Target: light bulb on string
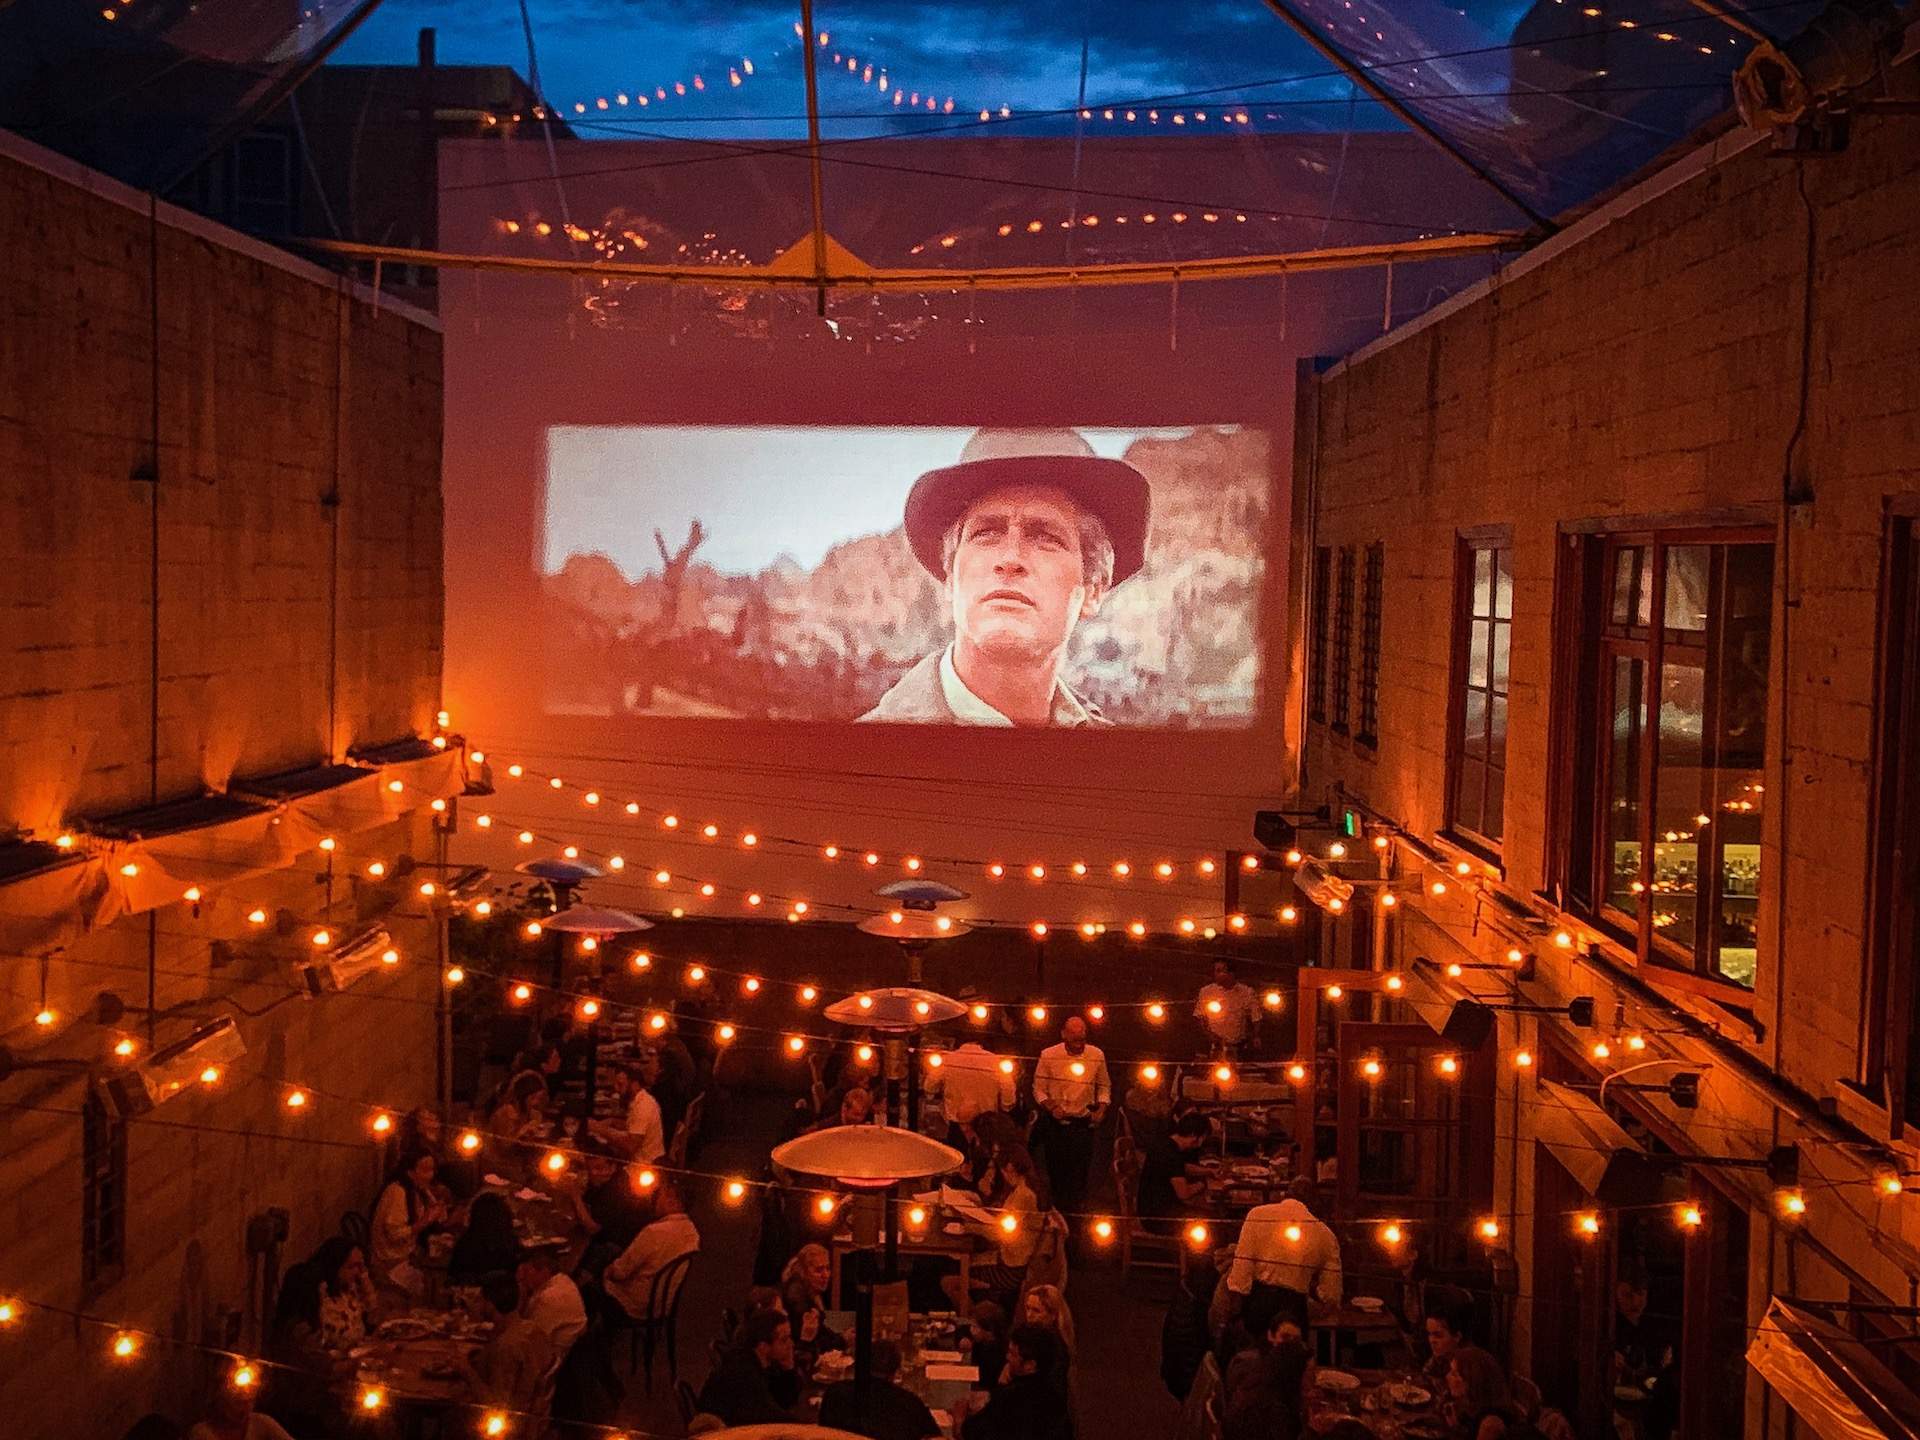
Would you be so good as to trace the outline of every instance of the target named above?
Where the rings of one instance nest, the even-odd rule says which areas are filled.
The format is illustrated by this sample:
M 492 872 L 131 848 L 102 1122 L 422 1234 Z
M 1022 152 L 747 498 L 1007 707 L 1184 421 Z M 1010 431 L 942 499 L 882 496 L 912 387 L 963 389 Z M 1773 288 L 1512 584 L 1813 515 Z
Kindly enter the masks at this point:
M 1208 1244 L 1211 1238 L 1209 1229 L 1204 1223 L 1196 1222 L 1189 1225 L 1185 1233 L 1185 1237 L 1191 1247 L 1197 1250 L 1205 1248 Z
M 1576 1219 L 1575 1228 L 1576 1234 L 1583 1238 L 1591 1238 L 1596 1236 L 1600 1233 L 1601 1225 L 1600 1219 L 1597 1213 L 1589 1211 L 1580 1214 Z

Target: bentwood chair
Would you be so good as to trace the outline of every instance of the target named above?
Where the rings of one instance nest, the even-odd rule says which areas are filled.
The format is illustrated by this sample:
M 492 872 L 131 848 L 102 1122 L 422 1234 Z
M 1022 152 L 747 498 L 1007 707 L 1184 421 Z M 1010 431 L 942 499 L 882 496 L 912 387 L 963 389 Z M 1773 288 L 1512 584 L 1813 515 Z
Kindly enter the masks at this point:
M 677 1318 L 685 1281 L 696 1252 L 690 1252 L 671 1261 L 654 1275 L 650 1288 L 645 1316 L 638 1317 L 618 1316 L 615 1323 L 628 1331 L 629 1343 L 629 1373 L 641 1373 L 644 1391 L 651 1393 L 652 1372 L 657 1347 L 664 1336 L 668 1378 L 677 1386 L 679 1379 L 677 1364 Z
M 1177 1236 L 1159 1234 L 1143 1228 L 1137 1210 L 1138 1195 L 1143 1159 L 1129 1137 L 1115 1142 L 1113 1166 L 1123 1282 L 1131 1277 L 1135 1269 L 1166 1275 L 1178 1274 L 1181 1260 L 1180 1242 Z

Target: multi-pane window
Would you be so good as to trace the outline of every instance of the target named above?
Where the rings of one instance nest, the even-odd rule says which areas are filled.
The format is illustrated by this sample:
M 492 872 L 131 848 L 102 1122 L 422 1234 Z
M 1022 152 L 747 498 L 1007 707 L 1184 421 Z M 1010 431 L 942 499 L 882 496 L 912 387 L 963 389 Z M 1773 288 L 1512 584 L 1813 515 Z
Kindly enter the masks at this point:
M 1345 735 L 1350 729 L 1351 676 L 1355 578 L 1355 558 L 1353 546 L 1341 547 L 1338 554 L 1336 590 L 1333 616 L 1332 669 L 1329 679 L 1330 699 L 1330 724 L 1335 731 Z
M 1377 542 L 1366 547 L 1362 577 L 1360 659 L 1358 683 L 1356 742 L 1371 748 L 1378 748 L 1378 703 L 1383 611 L 1384 545 Z
M 1872 983 L 1868 1013 L 1867 1081 L 1881 1089 L 1897 1122 L 1905 1127 L 1920 1122 L 1920 824 L 1920 520 L 1896 516 L 1888 537 L 1882 618 L 1878 725 L 1869 898 L 1868 933 Z
M 127 1140 L 125 1123 L 111 1116 L 101 1101 L 90 1093 L 83 1108 L 83 1131 L 82 1280 L 89 1292 L 105 1288 L 117 1282 L 125 1269 L 125 1254 L 127 1175 Z
M 1308 720 L 1324 723 L 1327 717 L 1327 667 L 1331 621 L 1329 606 L 1331 597 L 1332 551 L 1330 547 L 1316 547 L 1312 574 L 1311 629 L 1308 682 Z
M 1462 541 L 1459 551 L 1455 607 L 1450 791 L 1448 802 L 1449 828 L 1464 839 L 1495 850 L 1502 842 L 1513 586 L 1510 543 L 1500 539 Z
M 1773 559 L 1771 540 L 1730 534 L 1680 531 L 1610 538 L 1602 545 L 1582 658 L 1590 667 L 1592 789 L 1590 799 L 1591 887 L 1599 917 L 1635 941 L 1640 954 L 1751 988 L 1757 941 Z

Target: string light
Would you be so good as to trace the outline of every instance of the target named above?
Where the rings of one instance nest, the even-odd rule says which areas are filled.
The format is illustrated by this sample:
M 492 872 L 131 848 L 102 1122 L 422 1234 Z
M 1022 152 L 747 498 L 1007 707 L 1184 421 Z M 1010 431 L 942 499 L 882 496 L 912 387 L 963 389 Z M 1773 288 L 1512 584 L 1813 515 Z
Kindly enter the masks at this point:
M 730 1201 L 738 1202 L 745 1198 L 746 1186 L 740 1179 L 733 1179 L 728 1181 L 725 1187 L 725 1194 Z
M 481 1147 L 482 1139 L 478 1133 L 470 1129 L 462 1133 L 457 1142 L 458 1146 L 463 1153 L 470 1154 L 476 1153 Z
M 1704 1217 L 1698 1205 L 1693 1203 L 1685 1203 L 1679 1207 L 1676 1219 L 1683 1228 L 1696 1229 L 1703 1224 Z
M 257 1382 L 257 1370 L 250 1364 L 242 1362 L 230 1373 L 229 1382 L 236 1389 L 245 1390 L 253 1388 Z
M 1512 1063 L 1516 1069 L 1523 1069 L 1530 1068 L 1534 1063 L 1534 1056 L 1530 1050 L 1522 1049 L 1513 1054 Z
M 126 1058 L 132 1056 L 136 1049 L 135 1043 L 131 1038 L 123 1037 L 113 1046 L 113 1053 L 120 1058 Z
M 1094 1221 L 1091 1227 L 1092 1232 L 1097 1241 L 1104 1244 L 1112 1240 L 1115 1233 L 1115 1227 L 1112 1220 L 1103 1217 Z
M 386 1399 L 384 1390 L 375 1386 L 365 1386 L 360 1392 L 358 1400 L 359 1408 L 365 1413 L 374 1413 L 382 1410 Z
M 1482 1240 L 1491 1242 L 1499 1239 L 1501 1232 L 1501 1227 L 1497 1219 L 1493 1217 L 1486 1217 L 1479 1222 L 1476 1228 L 1478 1234 Z
M 1032 1023 L 1036 1025 L 1044 1024 L 1047 1018 L 1047 1009 L 1041 1005 L 1035 1005 L 1029 1008 L 1029 1017 Z
M 484 1419 L 481 1432 L 488 1437 L 496 1437 L 504 1435 L 508 1427 L 507 1417 L 503 1414 L 498 1412 L 490 1412 Z
M 1285 1239 L 1290 1243 L 1297 1244 L 1301 1242 L 1304 1233 L 1302 1227 L 1297 1224 L 1290 1223 L 1285 1228 L 1283 1232 Z
M 120 1331 L 115 1334 L 111 1344 L 111 1352 L 115 1358 L 123 1360 L 130 1359 L 137 1355 L 139 1348 L 138 1338 L 130 1331 Z
M 1380 1241 L 1384 1246 L 1391 1247 L 1398 1246 L 1402 1241 L 1404 1237 L 1401 1226 L 1396 1223 L 1388 1222 L 1380 1227 L 1378 1233 Z
M 374 1134 L 383 1136 L 391 1132 L 393 1125 L 393 1120 L 390 1113 L 382 1111 L 375 1114 L 370 1121 L 370 1129 Z
M 1186 1229 L 1186 1237 L 1190 1245 L 1195 1249 L 1201 1249 L 1207 1246 L 1210 1239 L 1210 1230 L 1204 1223 L 1195 1222 Z
M 52 1026 L 57 1021 L 57 1014 L 53 1010 L 44 1008 L 35 1014 L 34 1019 L 35 1024 L 43 1028 Z
M 1601 1225 L 1599 1217 L 1596 1213 L 1589 1211 L 1580 1214 L 1576 1221 L 1576 1232 L 1581 1236 L 1587 1238 L 1595 1237 L 1600 1233 Z
M 1290 1081 L 1297 1083 L 1304 1082 L 1308 1077 L 1308 1069 L 1303 1063 L 1295 1062 L 1288 1066 L 1286 1072 Z
M 1149 1063 L 1141 1066 L 1139 1072 L 1141 1080 L 1149 1085 L 1157 1083 L 1160 1077 L 1160 1071 L 1157 1065 Z
M 308 1103 L 308 1096 L 305 1091 L 297 1088 L 288 1092 L 284 1100 L 285 1108 L 296 1110 L 305 1108 Z
M 1437 1063 L 1437 1068 L 1443 1076 L 1452 1077 L 1458 1074 L 1459 1068 L 1459 1059 L 1455 1056 L 1450 1054 L 1441 1056 Z
M 542 1167 L 548 1174 L 557 1176 L 565 1171 L 568 1165 L 568 1160 L 566 1154 L 558 1150 L 553 1150 L 548 1152 L 542 1161 Z

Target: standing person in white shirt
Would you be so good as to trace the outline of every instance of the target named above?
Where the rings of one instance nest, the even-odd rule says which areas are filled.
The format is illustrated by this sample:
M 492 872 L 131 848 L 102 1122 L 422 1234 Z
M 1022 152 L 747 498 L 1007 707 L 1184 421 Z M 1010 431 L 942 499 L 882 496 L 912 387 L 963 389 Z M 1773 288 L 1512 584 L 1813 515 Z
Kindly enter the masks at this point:
M 546 1334 L 556 1355 L 564 1355 L 586 1330 L 587 1320 L 581 1293 L 571 1277 L 558 1271 L 556 1254 L 550 1249 L 523 1250 L 516 1273 L 522 1299 L 521 1314 Z
M 1042 1111 L 1041 1136 L 1055 1206 L 1070 1217 L 1080 1214 L 1094 1149 L 1094 1131 L 1104 1121 L 1111 1099 L 1111 1082 L 1103 1053 L 1088 1043 L 1086 1021 L 1073 1015 L 1062 1025 L 1061 1042 L 1042 1051 L 1034 1071 L 1033 1098 Z M 1077 1229 L 1070 1221 L 1069 1235 Z
M 1249 1297 L 1262 1290 L 1277 1292 L 1275 1297 L 1306 1326 L 1310 1301 L 1329 1308 L 1338 1305 L 1343 1295 L 1343 1270 L 1338 1242 L 1333 1232 L 1297 1198 L 1255 1207 L 1246 1215 L 1225 1284 L 1229 1312 L 1244 1308 Z
M 1261 1011 L 1258 999 L 1251 988 L 1238 980 L 1234 963 L 1230 958 L 1220 957 L 1213 960 L 1212 981 L 1199 991 L 1193 1013 L 1206 1027 L 1213 1053 L 1237 1054 L 1258 1039 Z
M 1003 1071 L 999 1057 L 986 1050 L 978 1040 L 970 1039 L 943 1054 L 941 1067 L 935 1073 L 947 1121 L 970 1130 L 973 1122 L 982 1112 L 1011 1110 L 1015 1097 L 1015 1075 L 1011 1070 Z

